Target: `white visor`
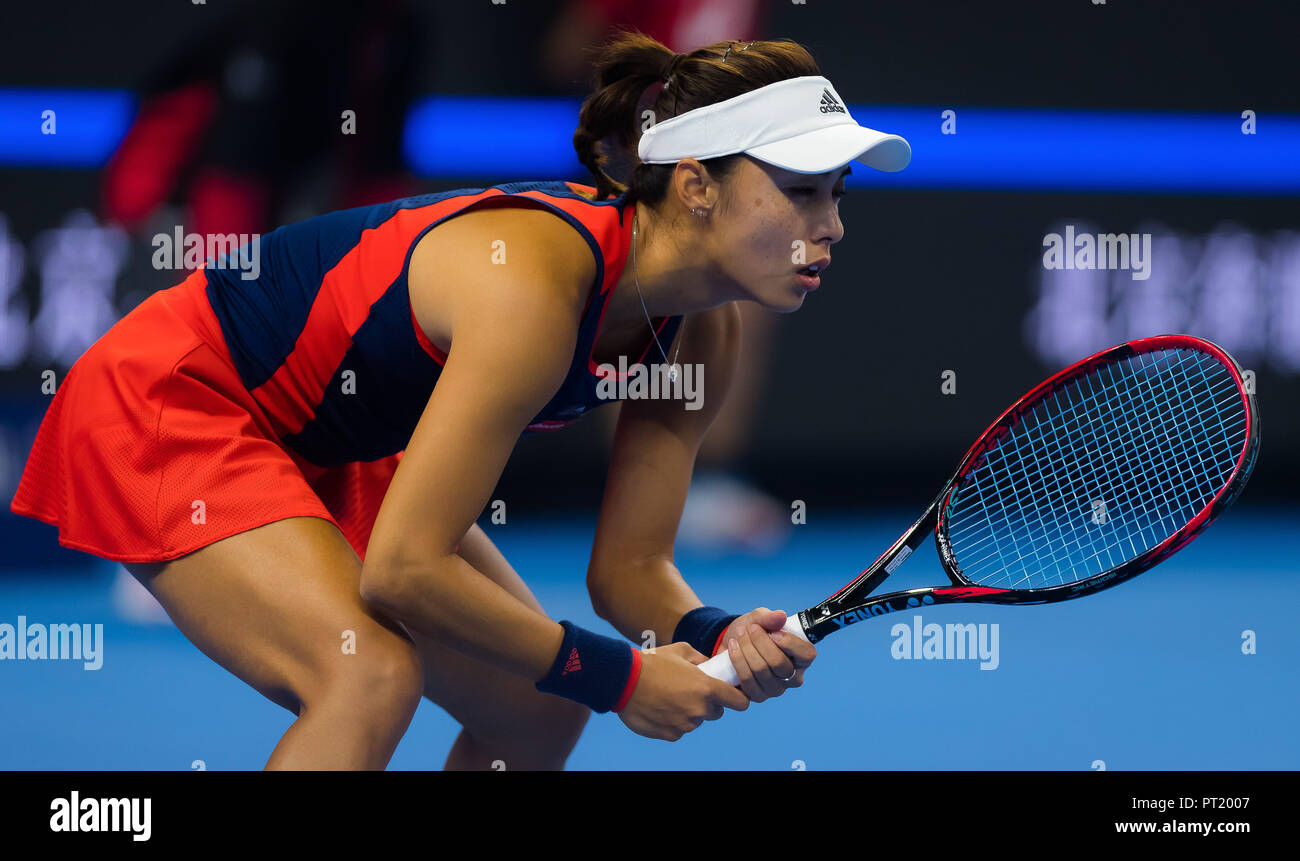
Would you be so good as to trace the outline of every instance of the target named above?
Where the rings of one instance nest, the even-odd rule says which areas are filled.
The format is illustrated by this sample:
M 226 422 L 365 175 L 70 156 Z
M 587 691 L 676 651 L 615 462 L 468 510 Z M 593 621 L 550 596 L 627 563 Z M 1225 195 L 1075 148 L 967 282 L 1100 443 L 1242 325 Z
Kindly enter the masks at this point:
M 804 174 L 823 174 L 856 160 L 881 171 L 901 171 L 911 160 L 911 148 L 905 139 L 861 126 L 853 119 L 829 80 L 820 76 L 806 76 L 780 81 L 727 100 L 695 109 L 651 126 L 641 135 L 637 151 L 643 164 L 671 164 L 688 157 L 700 160 L 743 153 L 780 168 Z

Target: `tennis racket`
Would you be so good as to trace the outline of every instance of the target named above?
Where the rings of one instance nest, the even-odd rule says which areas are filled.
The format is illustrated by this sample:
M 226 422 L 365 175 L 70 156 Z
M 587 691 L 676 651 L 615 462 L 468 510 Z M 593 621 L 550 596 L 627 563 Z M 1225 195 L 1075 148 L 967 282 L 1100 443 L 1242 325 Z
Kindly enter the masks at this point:
M 919 520 L 859 576 L 823 602 L 788 619 L 784 629 L 813 643 L 860 621 L 899 610 L 952 603 L 1039 604 L 1080 597 L 1120 583 L 1156 565 L 1187 544 L 1239 496 L 1255 464 L 1260 438 L 1255 399 L 1234 359 L 1215 344 L 1191 336 L 1165 335 L 1127 342 L 1088 357 L 1045 380 L 1003 412 L 966 453 L 954 474 Z M 869 595 L 917 549 L 931 530 L 950 585 L 900 591 L 873 598 Z M 725 650 L 699 666 L 710 676 L 736 684 L 739 680 Z

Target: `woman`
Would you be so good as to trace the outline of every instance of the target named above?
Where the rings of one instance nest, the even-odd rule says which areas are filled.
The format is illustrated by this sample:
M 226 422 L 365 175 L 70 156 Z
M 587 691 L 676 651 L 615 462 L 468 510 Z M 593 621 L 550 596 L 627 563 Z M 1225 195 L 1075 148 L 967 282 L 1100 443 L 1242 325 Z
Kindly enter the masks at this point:
M 297 717 L 267 762 L 272 768 L 382 768 L 424 694 L 462 723 L 447 768 L 560 768 L 592 711 L 614 711 L 637 734 L 672 740 L 708 721 L 799 686 L 816 649 L 782 629 L 786 616 L 761 607 L 738 617 L 702 604 L 672 563 L 673 542 L 696 451 L 730 384 L 739 335 L 735 300 L 753 300 L 776 312 L 797 310 L 844 231 L 836 210 L 849 160 L 900 169 L 910 153 L 904 140 L 857 126 L 805 50 L 792 42 L 721 43 L 678 56 L 645 35 L 625 34 L 606 46 L 598 61 L 598 90 L 584 103 L 574 144 L 598 186 L 543 182 L 448 192 L 330 214 L 280 229 L 261 239 L 254 274 L 216 262 L 146 301 L 86 352 L 65 378 L 43 422 L 12 508 L 59 526 L 61 543 L 127 563 L 195 646 Z M 651 630 L 664 646 L 648 651 L 551 619 L 476 523 L 521 432 L 561 427 L 600 403 L 600 366 L 620 359 L 707 368 L 701 409 L 671 399 L 626 401 L 622 411 L 587 578 L 594 609 L 629 639 Z M 617 187 L 603 171 L 599 143 L 630 146 L 641 122 L 637 104 L 649 86 L 664 81 L 629 189 Z M 739 688 L 714 680 L 694 666 L 724 647 L 741 675 Z

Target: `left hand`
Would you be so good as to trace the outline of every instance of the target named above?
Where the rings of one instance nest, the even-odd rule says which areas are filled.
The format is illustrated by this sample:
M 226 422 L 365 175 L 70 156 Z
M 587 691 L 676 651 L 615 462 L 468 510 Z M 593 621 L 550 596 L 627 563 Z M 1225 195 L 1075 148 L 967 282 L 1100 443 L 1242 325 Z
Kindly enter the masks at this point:
M 805 640 L 781 630 L 787 619 L 786 612 L 760 607 L 735 619 L 723 635 L 721 649 L 727 649 L 739 679 L 739 688 L 755 703 L 783 694 L 786 689 L 802 686 L 804 670 L 816 657 L 817 649 Z

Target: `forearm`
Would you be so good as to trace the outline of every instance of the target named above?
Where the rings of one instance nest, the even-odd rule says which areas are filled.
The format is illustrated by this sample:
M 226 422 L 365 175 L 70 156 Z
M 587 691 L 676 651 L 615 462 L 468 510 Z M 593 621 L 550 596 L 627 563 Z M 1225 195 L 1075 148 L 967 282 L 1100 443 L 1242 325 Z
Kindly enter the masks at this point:
M 523 603 L 456 553 L 425 563 L 367 560 L 363 578 L 363 595 L 379 609 L 417 631 L 461 653 L 534 681 L 548 673 L 564 636 L 560 625 Z
M 675 629 L 683 616 L 703 603 L 695 594 L 672 561 L 665 557 L 652 557 L 638 561 L 624 560 L 603 569 L 593 568 L 588 577 L 589 592 L 596 612 L 625 636 L 640 645 L 648 638 L 645 632 L 652 631 L 657 645 L 672 642 Z M 601 575 L 601 571 L 617 571 L 617 576 Z

